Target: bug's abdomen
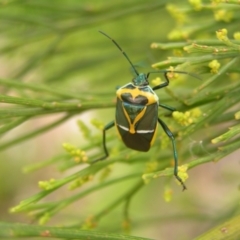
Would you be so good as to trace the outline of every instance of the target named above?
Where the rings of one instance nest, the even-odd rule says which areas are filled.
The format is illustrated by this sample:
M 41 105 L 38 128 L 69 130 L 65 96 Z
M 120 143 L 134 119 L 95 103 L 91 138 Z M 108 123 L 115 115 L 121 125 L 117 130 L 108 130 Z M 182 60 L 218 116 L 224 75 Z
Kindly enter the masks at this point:
M 141 101 L 145 103 L 147 99 L 143 96 L 136 97 L 133 101 L 129 95 L 129 102 L 125 95 L 124 101 L 118 98 L 117 97 L 116 116 L 116 125 L 119 133 L 122 139 L 126 146 L 132 149 L 140 151 L 148 151 L 150 148 L 154 140 L 157 126 L 158 110 L 158 104 L 157 102 L 153 104 L 149 105 L 139 104 Z
M 150 133 L 140 133 L 142 134 L 136 133 L 132 134 L 129 132 L 124 130 L 117 125 L 118 131 L 121 136 L 122 141 L 124 142 L 127 147 L 135 150 L 140 151 L 146 152 L 150 149 L 152 140 L 154 135 L 154 132 Z

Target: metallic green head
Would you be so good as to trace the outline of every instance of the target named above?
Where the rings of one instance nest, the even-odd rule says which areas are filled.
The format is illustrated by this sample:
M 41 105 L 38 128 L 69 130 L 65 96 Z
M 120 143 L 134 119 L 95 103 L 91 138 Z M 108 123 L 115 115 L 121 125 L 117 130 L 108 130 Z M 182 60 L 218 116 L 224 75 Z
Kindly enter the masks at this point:
M 135 86 L 144 86 L 149 85 L 148 79 L 146 74 L 142 73 L 141 73 L 134 78 L 133 79 L 132 81 Z

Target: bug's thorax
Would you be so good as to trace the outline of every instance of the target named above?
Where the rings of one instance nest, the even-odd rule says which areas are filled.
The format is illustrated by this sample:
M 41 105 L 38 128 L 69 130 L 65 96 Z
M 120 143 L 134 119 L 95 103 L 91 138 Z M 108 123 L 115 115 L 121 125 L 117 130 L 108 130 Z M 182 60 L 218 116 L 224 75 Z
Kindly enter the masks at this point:
M 159 100 L 157 95 L 156 94 L 149 85 L 140 86 L 134 85 L 135 84 L 131 82 L 127 84 L 118 89 L 116 93 L 118 98 L 123 102 L 128 103 L 134 105 L 140 105 L 145 106 L 150 105 L 156 103 L 158 103 Z

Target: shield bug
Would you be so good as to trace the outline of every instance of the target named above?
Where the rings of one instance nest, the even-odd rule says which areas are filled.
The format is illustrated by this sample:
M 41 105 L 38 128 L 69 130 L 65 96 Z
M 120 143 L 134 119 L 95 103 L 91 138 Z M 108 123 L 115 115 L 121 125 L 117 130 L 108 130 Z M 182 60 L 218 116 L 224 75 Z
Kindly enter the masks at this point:
M 106 131 L 115 126 L 122 140 L 127 147 L 139 151 L 148 152 L 154 141 L 156 136 L 158 124 L 159 124 L 170 139 L 172 143 L 174 162 L 174 174 L 176 178 L 180 183 L 185 191 L 186 187 L 182 180 L 178 175 L 178 158 L 174 135 L 173 134 L 165 123 L 158 116 L 158 108 L 161 107 L 171 111 L 175 111 L 175 109 L 164 104 L 159 103 L 159 99 L 154 91 L 168 86 L 169 84 L 168 72 L 174 72 L 169 70 L 163 70 L 148 72 L 147 74 L 138 72 L 127 55 L 118 44 L 117 42 L 105 33 L 101 31 L 98 31 L 111 40 L 123 54 L 130 64 L 136 75 L 131 82 L 126 84 L 118 89 L 116 93 L 117 97 L 115 120 L 106 125 L 103 130 L 103 137 L 102 142 L 105 155 L 102 157 L 92 162 L 93 163 L 106 159 L 109 154 L 106 145 Z M 149 85 L 148 78 L 151 73 L 158 73 L 163 72 L 165 78 L 164 82 L 152 88 Z M 173 71 L 179 73 L 189 74 L 189 73 L 181 71 Z

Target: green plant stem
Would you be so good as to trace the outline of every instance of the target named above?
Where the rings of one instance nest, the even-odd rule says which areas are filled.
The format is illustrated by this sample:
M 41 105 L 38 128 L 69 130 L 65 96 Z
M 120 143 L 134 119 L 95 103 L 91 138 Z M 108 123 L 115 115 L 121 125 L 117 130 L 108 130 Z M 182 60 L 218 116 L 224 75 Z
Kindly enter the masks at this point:
M 223 223 L 204 233 L 196 238 L 193 239 L 196 240 L 208 240 L 212 239 L 223 240 L 235 240 L 240 239 L 240 224 L 239 226 L 240 220 L 240 215 L 237 216 Z
M 218 151 L 213 154 L 210 153 L 206 156 L 194 160 L 187 164 L 188 168 L 189 169 L 193 168 L 197 166 L 205 163 L 214 162 L 218 161 L 232 152 L 235 151 L 240 148 L 240 141 L 235 141 L 233 142 L 228 144 L 223 147 L 219 147 L 219 151 Z M 164 169 L 166 170 L 151 173 L 145 174 L 141 177 L 145 180 L 143 181 L 148 181 L 153 178 L 154 179 L 160 177 L 172 176 L 173 174 L 173 168 Z
M 37 212 L 36 217 L 38 219 L 43 216 L 46 212 L 51 216 L 55 215 L 58 212 L 74 202 L 90 194 L 91 193 L 102 189 L 113 184 L 125 181 L 134 178 L 139 178 L 141 175 L 141 173 L 136 173 L 134 174 L 133 174 L 118 178 L 106 182 L 102 182 L 98 185 L 94 186 L 82 191 L 81 192 L 70 197 L 65 199 L 61 199 L 60 201 L 51 202 L 44 204 L 39 203 L 41 204 L 30 205 L 30 206 L 25 208 L 24 211 L 32 211 L 40 209 L 44 209 L 43 210 L 42 212 Z
M 123 211 L 124 215 L 124 216 L 125 221 L 126 225 L 128 231 L 130 227 L 130 220 L 129 209 L 131 201 L 133 197 L 140 188 L 141 187 L 143 186 L 139 184 L 139 186 L 135 185 L 138 186 L 131 192 L 128 195 L 126 199 Z
M 206 81 L 204 81 L 204 83 L 195 89 L 196 90 L 192 91 L 196 93 L 199 92 L 205 88 L 210 84 L 214 82 L 220 75 L 222 75 L 238 61 L 236 60 L 240 60 L 238 59 L 240 58 L 236 57 L 234 58 L 222 67 L 218 73 L 219 74 L 215 74 Z
M 216 118 L 220 116 L 221 116 L 221 114 L 240 101 L 240 95 L 235 93 L 237 93 L 237 91 L 231 91 L 226 94 L 225 98 L 220 99 L 213 107 L 206 112 L 204 114 L 198 121 L 197 123 L 189 126 L 184 133 L 184 136 L 186 136 L 197 129 L 200 129 L 206 122 L 210 123 L 212 121 Z
M 23 201 L 17 206 L 11 209 L 12 213 L 13 212 L 25 211 L 23 210 L 30 205 L 30 204 L 35 203 L 49 194 L 54 191 L 68 183 L 77 179 L 86 177 L 90 175 L 94 175 L 95 174 L 102 169 L 118 160 L 118 158 L 112 159 L 107 161 L 103 161 L 85 168 L 84 169 L 64 178 L 57 180 L 50 184 L 48 188 L 47 189 L 42 191 Z
M 1 109 L 0 112 L 0 118 L 5 118 L 33 116 L 50 114 L 63 112 L 82 113 L 82 112 L 87 110 L 92 109 L 110 108 L 115 106 L 116 105 L 112 102 L 108 101 L 109 102 L 102 101 L 104 100 L 98 101 L 96 99 L 96 103 L 95 101 L 80 103 L 62 103 L 56 102 L 48 103 L 44 106 L 43 104 L 41 107 L 21 108 L 15 108 Z M 36 101 L 32 104 L 40 104 L 42 103 Z M 44 109 L 46 105 L 47 109 Z
M 212 143 L 216 144 L 215 143 L 223 142 L 229 140 L 234 137 L 238 135 L 240 132 L 240 124 L 238 124 L 232 127 L 230 127 L 230 129 L 228 131 L 213 139 L 212 138 Z
M 4 95 L 0 95 L 0 102 L 5 103 L 16 104 L 31 107 L 40 107 L 46 109 L 64 108 L 68 108 L 68 106 L 70 110 L 72 107 L 81 106 L 81 104 L 80 102 L 70 103 L 64 103 L 56 101 L 49 102 L 36 99 L 22 98 L 15 97 Z
M 27 140 L 36 136 L 53 128 L 64 122 L 71 117 L 72 117 L 72 114 L 69 114 L 52 123 L 46 126 L 33 131 L 33 132 L 28 133 L 14 139 L 1 144 L 0 145 L 0 150 L 2 150 L 12 146 L 16 144 Z
M 183 64 L 184 63 L 189 62 L 192 64 L 202 63 L 217 59 L 223 59 L 234 58 L 239 57 L 239 53 L 234 52 L 232 53 L 220 54 L 212 55 L 214 54 L 209 54 L 196 57 L 169 57 L 169 59 L 152 65 L 153 68 L 166 68 L 171 66 L 175 66 L 179 64 Z
M 151 47 L 154 49 L 158 49 L 167 50 L 171 49 L 182 48 L 186 46 L 187 47 L 192 48 L 192 46 L 193 45 L 203 45 L 207 48 L 208 46 L 205 45 L 208 45 L 214 45 L 214 46 L 215 50 L 217 48 L 215 46 L 219 46 L 223 47 L 223 43 L 221 41 L 214 39 L 208 39 L 204 40 L 195 40 L 193 41 L 189 40 L 185 42 L 179 42 L 161 43 L 152 43 Z M 240 41 L 238 40 L 232 40 L 233 43 L 240 44 Z M 202 53 L 204 49 L 201 47 Z M 193 44 L 191 45 L 188 44 Z
M 28 83 L 24 83 L 14 79 L 4 79 L 0 78 L 0 85 L 2 86 L 6 86 L 12 88 L 21 89 L 25 90 L 28 89 L 33 91 L 39 93 L 39 92 L 44 93 L 55 95 L 60 97 L 67 98 L 82 99 L 82 97 L 80 97 L 84 94 L 81 93 L 81 95 L 68 91 L 64 91 L 60 89 L 49 87 L 49 85 L 45 85 L 38 83 L 39 84 Z
M 54 227 L 47 227 L 22 224 L 6 223 L 0 222 L 0 237 L 5 238 L 15 238 L 30 237 L 53 238 L 65 239 L 94 240 L 108 240 L 106 239 L 113 240 L 151 240 L 151 239 L 120 234 L 108 233 L 105 232 L 103 233 L 95 231 L 83 230 Z
M 140 180 L 129 190 L 124 194 L 121 196 L 116 200 L 105 208 L 100 212 L 94 216 L 94 218 L 97 222 L 98 221 L 104 216 L 111 211 L 116 207 L 127 199 L 128 200 L 130 198 L 138 191 L 144 186 L 144 182 L 141 180 Z
M 216 90 L 201 92 L 197 94 L 194 91 L 191 97 L 190 97 L 184 100 L 183 103 L 188 106 L 194 107 L 198 106 L 202 106 L 212 102 L 214 101 L 218 102 L 219 101 L 226 96 L 227 93 L 231 91 L 235 91 L 235 90 L 240 88 L 240 83 L 238 82 L 236 83 L 230 84 L 227 86 L 222 87 L 218 87 Z
M 67 154 L 63 154 L 57 155 L 47 160 L 33 163 L 33 164 L 25 166 L 23 169 L 24 174 L 25 173 L 29 173 L 37 170 L 50 165 L 53 163 L 58 162 L 64 159 L 64 160 L 67 159 L 72 158 L 68 155 L 70 154 L 65 153 Z

